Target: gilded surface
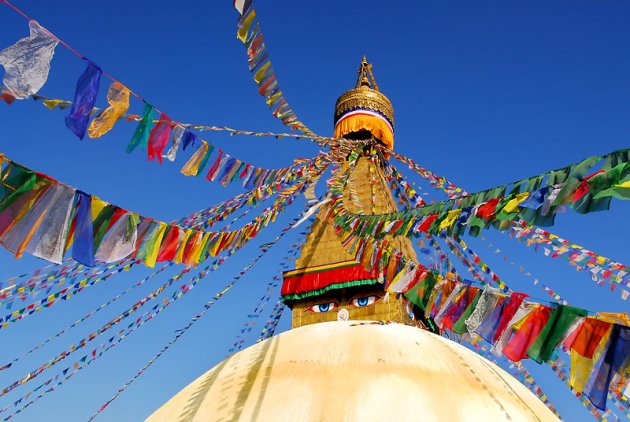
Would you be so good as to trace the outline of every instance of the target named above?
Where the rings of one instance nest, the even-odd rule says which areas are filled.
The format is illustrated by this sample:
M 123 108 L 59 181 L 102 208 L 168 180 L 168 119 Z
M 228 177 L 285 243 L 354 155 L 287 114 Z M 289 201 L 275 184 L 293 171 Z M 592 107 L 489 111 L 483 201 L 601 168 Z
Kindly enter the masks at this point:
M 332 292 L 332 294 L 319 296 L 311 300 L 304 300 L 295 304 L 292 309 L 292 324 L 294 328 L 315 323 L 335 321 L 339 319 L 340 313 L 347 315 L 349 320 L 366 320 L 391 321 L 410 325 L 414 321 L 405 310 L 406 306 L 403 298 L 397 298 L 393 295 L 384 296 L 383 286 L 367 286 L 360 288 Z M 359 298 L 375 297 L 374 303 L 362 307 L 355 304 Z M 330 304 L 335 303 L 328 312 L 314 312 L 313 307 L 322 304 Z
M 346 309 L 350 319 L 369 320 L 385 320 L 406 323 L 412 322 L 402 302 L 391 295 L 387 301 L 380 299 L 367 306 L 359 308 L 351 304 L 352 299 L 377 294 L 384 295 L 383 285 L 373 286 L 355 287 L 351 289 L 333 291 L 323 295 L 292 303 L 293 319 L 293 327 L 336 320 L 341 309 Z M 359 157 L 348 184 L 344 190 L 344 206 L 351 212 L 357 213 L 362 210 L 357 207 L 356 200 L 360 203 L 364 212 L 370 214 L 372 209 L 376 214 L 389 213 L 397 211 L 395 200 L 388 186 L 378 159 L 373 166 L 366 157 Z M 295 268 L 303 268 L 354 260 L 353 256 L 348 253 L 334 231 L 333 225 L 325 219 L 329 209 L 325 205 L 320 212 L 308 235 L 297 260 Z M 405 256 L 417 262 L 417 257 L 409 238 L 402 236 L 394 238 L 389 236 L 385 238 L 398 250 L 402 251 Z M 313 312 L 312 306 L 322 303 L 333 303 L 338 307 L 327 312 Z M 338 171 L 349 171 L 346 164 Z M 371 186 L 374 178 L 375 185 Z M 374 187 L 374 196 L 371 195 Z
M 348 184 L 344 190 L 344 206 L 351 212 L 356 213 L 360 211 L 356 206 L 352 197 L 351 188 L 354 188 L 354 194 L 368 215 L 373 208 L 376 214 L 390 213 L 397 211 L 396 202 L 388 186 L 379 163 L 372 167 L 373 175 L 370 170 L 371 165 L 366 157 L 360 157 L 351 176 Z M 350 255 L 342 245 L 331 223 L 325 220 L 329 208 L 325 205 L 320 212 L 308 235 L 302 247 L 300 256 L 296 261 L 295 268 L 304 268 L 353 260 L 355 258 Z M 401 236 L 396 238 L 385 237 L 395 248 L 402 251 L 409 258 L 417 262 L 417 257 L 411 243 L 411 239 Z M 372 177 L 376 178 L 376 185 L 374 186 L 375 196 L 372 198 Z M 339 171 L 346 172 L 348 168 L 345 164 Z
M 335 108 L 335 124 L 344 112 L 359 108 L 372 110 L 383 114 L 393 126 L 394 124 L 394 113 L 392 104 L 386 96 L 380 92 L 372 89 L 366 86 L 362 86 L 348 90 L 341 95 L 337 101 Z

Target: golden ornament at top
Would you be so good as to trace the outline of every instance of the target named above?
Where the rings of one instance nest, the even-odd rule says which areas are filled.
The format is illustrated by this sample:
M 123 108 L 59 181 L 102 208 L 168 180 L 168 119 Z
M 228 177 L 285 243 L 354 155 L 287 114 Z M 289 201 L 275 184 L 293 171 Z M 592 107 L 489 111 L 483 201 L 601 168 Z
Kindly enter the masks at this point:
M 379 113 L 385 117 L 393 128 L 394 122 L 394 117 L 393 106 L 387 97 L 381 93 L 376 82 L 372 72 L 372 66 L 364 55 L 361 65 L 358 70 L 359 74 L 355 88 L 348 90 L 341 95 L 336 102 L 334 120 L 335 124 L 346 112 L 358 109 L 367 109 Z

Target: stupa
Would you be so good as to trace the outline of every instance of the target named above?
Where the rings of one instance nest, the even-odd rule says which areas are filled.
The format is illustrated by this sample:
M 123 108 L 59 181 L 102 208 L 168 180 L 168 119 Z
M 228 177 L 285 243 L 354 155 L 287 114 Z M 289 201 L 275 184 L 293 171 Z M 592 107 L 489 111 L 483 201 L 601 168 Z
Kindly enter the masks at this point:
M 557 421 L 557 417 L 529 390 L 498 366 L 458 344 L 432 332 L 415 305 L 400 295 L 386 293 L 386 287 L 394 277 L 391 267 L 382 271 L 355 260 L 342 244 L 329 220 L 330 208 L 323 204 L 302 248 L 294 270 L 285 273 L 281 296 L 292 311 L 292 329 L 237 353 L 212 368 L 174 396 L 149 417 L 148 421 L 227 421 L 240 420 L 285 421 Z M 379 89 L 372 72 L 372 67 L 364 56 L 359 68 L 356 86 L 341 95 L 336 104 L 334 118 L 334 136 L 359 141 L 365 145 L 365 153 L 352 169 L 341 165 L 340 172 L 352 171 L 344 193 L 344 205 L 353 213 L 378 214 L 396 211 L 396 202 L 384 176 L 387 157 L 371 153 L 370 142 L 377 142 L 394 149 L 394 114 L 391 102 Z M 411 243 L 406 236 L 386 239 L 409 259 L 418 261 Z

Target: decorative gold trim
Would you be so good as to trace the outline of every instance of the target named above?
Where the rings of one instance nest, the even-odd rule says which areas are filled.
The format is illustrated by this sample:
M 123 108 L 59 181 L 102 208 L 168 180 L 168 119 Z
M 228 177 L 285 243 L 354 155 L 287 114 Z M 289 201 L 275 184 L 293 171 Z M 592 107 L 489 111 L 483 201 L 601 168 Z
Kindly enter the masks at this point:
M 343 114 L 348 111 L 358 109 L 368 109 L 383 114 L 392 125 L 394 125 L 394 113 L 392 104 L 387 97 L 380 92 L 363 85 L 359 88 L 353 88 L 343 93 L 336 102 L 335 111 L 335 116 L 334 120 L 335 124 Z

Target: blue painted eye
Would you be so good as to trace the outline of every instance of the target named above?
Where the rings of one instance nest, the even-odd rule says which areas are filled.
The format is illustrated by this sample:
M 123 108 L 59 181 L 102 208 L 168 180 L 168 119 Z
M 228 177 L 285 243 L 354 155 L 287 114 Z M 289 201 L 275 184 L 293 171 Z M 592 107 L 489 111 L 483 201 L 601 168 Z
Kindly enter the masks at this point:
M 372 296 L 361 297 L 352 299 L 351 303 L 353 306 L 360 307 L 365 307 L 372 304 L 378 299 L 377 296 L 371 295 Z
M 323 313 L 328 312 L 337 307 L 337 304 L 334 302 L 328 302 L 330 303 L 325 303 L 313 305 L 307 309 L 308 311 L 318 313 Z

